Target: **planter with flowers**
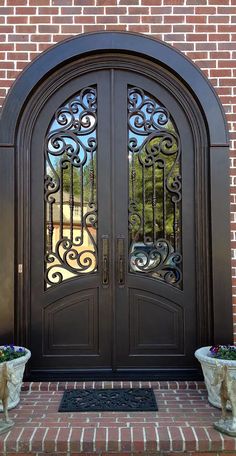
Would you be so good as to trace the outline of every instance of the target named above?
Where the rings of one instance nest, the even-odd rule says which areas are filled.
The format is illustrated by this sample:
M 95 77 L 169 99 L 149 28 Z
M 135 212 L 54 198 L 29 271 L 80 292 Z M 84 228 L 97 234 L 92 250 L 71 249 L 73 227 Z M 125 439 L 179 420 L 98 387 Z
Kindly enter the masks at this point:
M 2 369 L 5 362 L 7 365 L 7 372 L 9 377 L 8 382 L 9 397 L 8 398 L 8 409 L 11 409 L 17 406 L 20 400 L 20 394 L 25 366 L 27 362 L 31 356 L 31 352 L 26 348 L 12 345 L 7 345 L 3 346 L 0 346 L 0 379 L 1 377 Z M 4 410 L 1 403 L 0 407 L 0 411 Z
M 208 399 L 211 404 L 221 409 L 220 390 L 220 383 L 216 385 L 214 379 L 216 370 L 221 366 L 226 365 L 228 369 L 229 377 L 236 380 L 236 345 L 217 345 L 212 347 L 209 346 L 201 348 L 195 351 L 195 356 L 201 364 L 205 382 L 207 388 L 208 394 Z M 227 403 L 227 409 L 231 409 L 230 403 Z

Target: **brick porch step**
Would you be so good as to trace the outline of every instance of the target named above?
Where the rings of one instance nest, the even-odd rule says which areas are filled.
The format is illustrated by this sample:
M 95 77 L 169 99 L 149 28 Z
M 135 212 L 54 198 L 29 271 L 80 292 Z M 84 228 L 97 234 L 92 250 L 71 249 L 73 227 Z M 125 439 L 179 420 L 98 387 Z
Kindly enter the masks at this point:
M 7 433 L 0 436 L 0 455 L 27 454 L 42 456 L 46 454 L 71 455 L 127 455 L 163 455 L 167 456 L 198 455 L 229 455 L 236 456 L 236 439 L 221 434 L 213 429 L 212 423 L 219 419 L 220 411 L 210 405 L 207 401 L 207 397 L 204 382 L 115 382 L 59 382 L 25 383 L 22 388 L 21 401 L 18 407 L 10 411 L 10 417 L 16 422 L 14 428 Z M 58 408 L 64 388 L 95 388 L 152 387 L 155 392 L 159 408 L 159 412 L 112 412 L 58 413 Z

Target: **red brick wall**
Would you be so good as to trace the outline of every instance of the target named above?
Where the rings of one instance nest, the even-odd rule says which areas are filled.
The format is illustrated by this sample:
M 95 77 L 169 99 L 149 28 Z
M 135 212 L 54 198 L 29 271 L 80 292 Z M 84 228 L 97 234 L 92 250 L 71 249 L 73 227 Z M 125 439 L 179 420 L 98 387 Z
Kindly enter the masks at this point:
M 230 155 L 231 175 L 230 189 L 231 193 L 232 251 L 233 306 L 235 331 L 236 340 L 236 150 L 236 0 L 0 0 L 0 102 L 2 103 L 9 88 L 19 73 L 35 56 L 55 43 L 72 35 L 99 30 L 124 30 L 144 33 L 162 40 L 178 48 L 197 64 L 209 78 L 219 94 L 226 113 L 231 134 L 231 151 Z

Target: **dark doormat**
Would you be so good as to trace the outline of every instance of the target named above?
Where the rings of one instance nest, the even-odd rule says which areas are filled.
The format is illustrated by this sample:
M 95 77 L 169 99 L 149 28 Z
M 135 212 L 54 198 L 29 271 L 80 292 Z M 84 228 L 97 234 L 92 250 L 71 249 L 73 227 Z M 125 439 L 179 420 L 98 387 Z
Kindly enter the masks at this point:
M 59 407 L 59 412 L 82 412 L 89 411 L 87 412 L 96 411 L 157 411 L 158 409 L 154 393 L 152 389 L 147 389 L 142 388 L 138 389 L 81 389 L 65 390 Z

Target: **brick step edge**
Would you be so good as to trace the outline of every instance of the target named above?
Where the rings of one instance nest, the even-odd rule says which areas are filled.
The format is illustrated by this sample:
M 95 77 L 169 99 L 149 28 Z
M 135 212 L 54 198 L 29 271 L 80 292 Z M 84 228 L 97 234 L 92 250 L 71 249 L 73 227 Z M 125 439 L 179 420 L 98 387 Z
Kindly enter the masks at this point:
M 138 456 L 149 456 L 153 455 L 158 456 L 214 456 L 234 456 L 236 455 L 235 451 L 222 451 L 218 452 L 214 451 L 212 452 L 198 451 L 191 452 L 193 451 L 181 452 L 164 452 L 166 451 L 150 452 L 151 451 L 138 453 L 130 452 L 114 452 L 110 453 L 101 451 L 95 453 L 87 452 L 56 452 L 32 452 L 28 453 L 24 452 L 18 453 L 14 452 L 6 453 L 0 452 L 0 456 L 4 456 L 8 455 L 9 456 L 13 455 L 22 456 L 49 456 L 53 455 L 68 456 L 94 456 L 96 453 L 96 456 Z
M 91 426 L 81 427 L 41 427 L 37 428 L 31 427 L 14 427 L 0 442 L 0 454 L 24 453 L 28 454 L 41 453 L 55 454 L 62 453 L 72 454 L 77 453 L 83 454 L 88 452 L 92 455 L 103 453 L 109 455 L 115 453 L 119 454 L 132 453 L 136 455 L 153 454 L 179 453 L 188 454 L 192 452 L 206 454 L 212 454 L 232 452 L 234 456 L 236 455 L 236 439 L 220 434 L 211 427 L 159 426 L 149 426 L 148 424 L 137 427 L 121 427 L 117 428 L 111 427 L 105 427 L 95 428 Z
M 84 388 L 82 389 L 91 388 L 93 389 L 100 388 L 152 388 L 156 390 L 185 390 L 189 389 L 194 390 L 205 390 L 206 388 L 204 382 L 184 381 L 179 382 L 177 381 L 94 381 L 76 382 L 78 381 L 70 382 L 24 382 L 22 385 L 22 391 L 63 391 L 66 389 Z

